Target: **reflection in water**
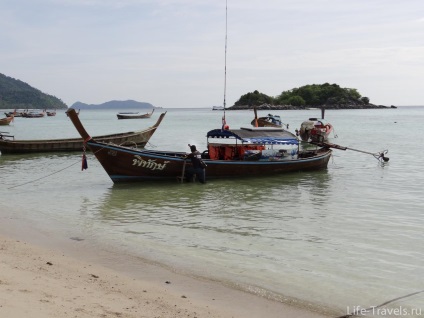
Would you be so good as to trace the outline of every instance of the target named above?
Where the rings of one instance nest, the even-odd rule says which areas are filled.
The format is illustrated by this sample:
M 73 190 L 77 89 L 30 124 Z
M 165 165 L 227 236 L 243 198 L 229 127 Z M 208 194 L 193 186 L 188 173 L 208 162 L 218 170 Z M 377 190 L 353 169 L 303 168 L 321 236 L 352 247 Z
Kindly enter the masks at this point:
M 58 183 L 63 182 L 63 178 L 65 174 L 65 170 L 69 169 L 69 171 L 76 170 L 81 162 L 81 155 L 73 153 L 40 153 L 36 154 L 14 154 L 0 155 L 0 172 L 2 176 L 2 183 L 5 188 L 13 188 L 28 184 L 34 187 L 39 184 L 41 180 L 49 178 L 49 183 L 57 182 Z M 63 175 L 56 175 L 61 171 Z M 54 175 L 54 177 L 50 178 L 49 177 Z
M 109 189 L 96 212 L 98 218 L 117 226 L 131 227 L 131 233 L 144 233 L 147 225 L 160 226 L 157 233 L 160 237 L 164 232 L 163 228 L 171 228 L 176 227 L 180 230 L 203 230 L 234 235 L 293 240 L 313 240 L 318 242 L 320 238 L 304 233 L 304 237 L 290 224 L 296 224 L 296 220 L 316 220 L 325 217 L 325 206 L 328 200 L 327 190 L 330 183 L 328 171 L 324 170 L 319 172 L 290 174 L 277 177 L 258 179 L 245 179 L 226 181 L 212 181 L 204 185 L 196 184 L 117 184 Z
M 150 253 L 150 257 L 172 266 L 178 263 L 182 267 L 199 263 L 198 274 L 206 270 L 200 264 L 208 263 L 208 274 L 233 281 L 241 280 L 258 286 L 257 275 L 260 275 L 261 287 L 267 289 L 274 284 L 282 269 L 289 276 L 300 269 L 293 266 L 294 262 L 306 272 L 313 273 L 311 258 L 316 257 L 303 246 L 321 244 L 329 239 L 322 230 L 325 222 L 331 184 L 331 175 L 325 170 L 317 172 L 296 173 L 262 179 L 245 179 L 222 181 L 213 180 L 204 185 L 198 183 L 188 184 L 171 184 L 167 183 L 149 184 L 114 184 L 105 194 L 97 208 L 92 209 L 92 217 L 108 225 L 101 227 L 110 230 L 109 237 L 113 237 L 123 249 L 129 249 L 131 253 Z M 299 296 L 303 291 L 296 291 L 292 287 L 291 292 L 293 297 Z M 298 253 L 299 249 L 304 249 L 303 258 L 299 259 Z M 283 292 L 275 286 L 273 292 Z M 288 285 L 289 280 L 283 278 Z

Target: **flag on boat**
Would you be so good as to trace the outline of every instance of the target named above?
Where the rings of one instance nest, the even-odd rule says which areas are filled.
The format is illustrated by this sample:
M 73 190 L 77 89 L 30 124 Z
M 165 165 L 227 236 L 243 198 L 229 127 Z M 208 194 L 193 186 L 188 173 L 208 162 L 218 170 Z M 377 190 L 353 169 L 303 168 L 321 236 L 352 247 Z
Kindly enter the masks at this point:
M 229 127 L 226 123 L 225 114 L 222 118 L 222 126 L 221 130 L 229 130 Z
M 84 153 L 82 157 L 82 167 L 81 171 L 86 170 L 84 169 L 88 169 L 88 165 L 87 160 L 85 153 Z

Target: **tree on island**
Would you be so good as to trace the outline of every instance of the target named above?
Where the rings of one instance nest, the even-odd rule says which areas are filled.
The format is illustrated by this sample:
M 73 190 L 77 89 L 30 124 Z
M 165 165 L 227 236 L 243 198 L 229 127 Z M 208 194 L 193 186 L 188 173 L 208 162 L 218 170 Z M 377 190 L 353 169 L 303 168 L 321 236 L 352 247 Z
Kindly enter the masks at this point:
M 332 108 L 367 108 L 380 107 L 370 104 L 369 97 L 363 97 L 355 88 L 342 88 L 336 84 L 324 83 L 326 84 L 317 84 L 307 85 L 289 90 L 283 92 L 275 97 L 269 96 L 256 90 L 241 96 L 239 100 L 234 103 L 234 109 L 247 108 L 251 108 L 255 106 L 260 106 L 265 104 L 274 108 L 284 105 L 287 108 L 321 107 Z
M 246 94 L 241 96 L 239 100 L 235 103 L 235 105 L 239 105 L 258 106 L 264 104 L 274 104 L 274 98 L 265 94 L 261 93 L 256 90 L 254 92 L 250 92 Z
M 28 108 L 43 109 L 66 109 L 67 105 L 60 99 L 54 96 L 46 94 L 24 82 L 7 76 L 0 73 L 0 109 Z

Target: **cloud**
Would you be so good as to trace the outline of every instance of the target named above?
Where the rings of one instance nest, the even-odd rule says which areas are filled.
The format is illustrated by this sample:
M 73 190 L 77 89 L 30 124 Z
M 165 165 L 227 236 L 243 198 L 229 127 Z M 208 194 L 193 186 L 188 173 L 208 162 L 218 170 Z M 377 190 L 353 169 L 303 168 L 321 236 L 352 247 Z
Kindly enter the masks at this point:
M 9 31 L 0 33 L 0 56 L 3 74 L 20 79 L 42 90 L 59 97 L 69 104 L 77 100 L 93 103 L 116 99 L 115 95 L 166 106 L 185 106 L 198 107 L 200 97 L 204 106 L 215 103 L 222 97 L 224 69 L 225 1 L 201 0 L 36 0 L 32 1 L 14 0 L 0 3 L 0 27 Z M 317 82 L 333 82 L 349 87 L 375 88 L 380 83 L 414 91 L 424 79 L 424 67 L 420 57 L 423 56 L 421 1 L 407 0 L 401 3 L 393 0 L 382 1 L 288 0 L 283 2 L 275 0 L 230 0 L 228 4 L 228 45 L 227 49 L 228 103 L 234 103 L 242 94 L 257 89 L 272 96 L 290 88 Z M 421 93 L 397 96 L 391 91 L 378 90 L 381 103 L 402 104 L 401 98 L 408 99 L 405 103 L 420 104 Z

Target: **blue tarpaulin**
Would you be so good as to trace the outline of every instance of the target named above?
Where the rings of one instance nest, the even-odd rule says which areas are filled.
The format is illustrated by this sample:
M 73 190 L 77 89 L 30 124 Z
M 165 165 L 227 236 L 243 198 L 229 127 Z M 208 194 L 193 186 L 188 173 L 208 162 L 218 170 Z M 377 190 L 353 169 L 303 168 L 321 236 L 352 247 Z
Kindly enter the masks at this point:
M 293 134 L 287 131 L 282 129 L 251 128 L 247 129 L 227 130 L 217 129 L 209 131 L 206 136 L 209 138 L 232 138 L 237 139 L 244 143 L 265 144 L 276 144 L 297 145 L 298 141 L 297 137 Z

